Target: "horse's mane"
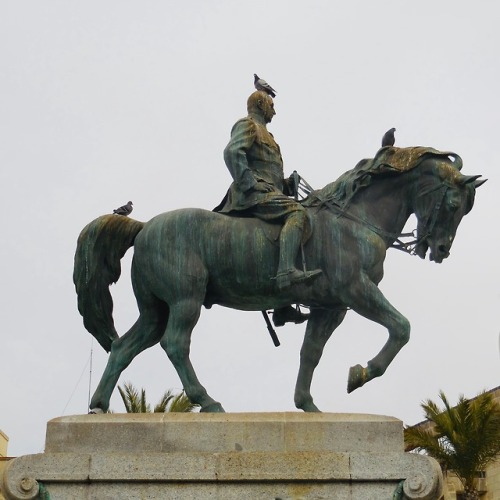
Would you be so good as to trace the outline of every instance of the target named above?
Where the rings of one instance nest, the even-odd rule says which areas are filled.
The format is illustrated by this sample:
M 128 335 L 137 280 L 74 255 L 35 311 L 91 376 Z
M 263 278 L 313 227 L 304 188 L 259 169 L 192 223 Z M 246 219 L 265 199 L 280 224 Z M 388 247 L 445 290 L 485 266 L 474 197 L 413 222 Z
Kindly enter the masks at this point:
M 406 148 L 386 147 L 381 148 L 373 159 L 363 159 L 352 169 L 344 173 L 335 181 L 328 184 L 322 189 L 313 191 L 304 202 L 304 206 L 318 206 L 325 202 L 332 203 L 344 209 L 351 199 L 357 192 L 371 184 L 373 180 L 382 176 L 397 175 L 414 169 L 430 156 L 449 160 L 444 162 L 457 172 L 461 167 L 461 160 L 455 153 L 438 151 L 432 148 L 419 146 Z M 453 166 L 449 159 L 450 155 L 455 158 L 457 165 Z

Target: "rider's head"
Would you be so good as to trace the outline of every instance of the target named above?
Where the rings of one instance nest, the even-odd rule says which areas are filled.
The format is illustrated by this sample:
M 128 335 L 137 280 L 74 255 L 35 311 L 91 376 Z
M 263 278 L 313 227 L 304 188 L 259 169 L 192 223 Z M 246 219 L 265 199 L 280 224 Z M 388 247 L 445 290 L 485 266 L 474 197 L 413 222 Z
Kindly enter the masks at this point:
M 262 91 L 256 91 L 250 95 L 247 101 L 247 107 L 248 113 L 259 116 L 263 119 L 265 123 L 270 123 L 272 119 L 275 114 L 274 105 L 273 99 L 266 93 Z

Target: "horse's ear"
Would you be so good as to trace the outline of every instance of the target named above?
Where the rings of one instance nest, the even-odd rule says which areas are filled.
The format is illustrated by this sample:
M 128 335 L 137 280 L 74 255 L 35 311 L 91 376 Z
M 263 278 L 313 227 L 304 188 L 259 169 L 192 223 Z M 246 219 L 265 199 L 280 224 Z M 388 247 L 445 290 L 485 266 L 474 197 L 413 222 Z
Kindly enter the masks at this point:
M 477 188 L 484 184 L 488 179 L 483 179 L 481 180 L 476 180 L 474 183 L 475 188 Z
M 462 175 L 461 175 L 458 181 L 459 185 L 464 185 L 468 184 L 472 182 L 476 182 L 479 177 L 481 177 L 481 175 L 468 176 Z M 483 184 L 481 183 L 486 182 L 484 181 L 480 183 Z

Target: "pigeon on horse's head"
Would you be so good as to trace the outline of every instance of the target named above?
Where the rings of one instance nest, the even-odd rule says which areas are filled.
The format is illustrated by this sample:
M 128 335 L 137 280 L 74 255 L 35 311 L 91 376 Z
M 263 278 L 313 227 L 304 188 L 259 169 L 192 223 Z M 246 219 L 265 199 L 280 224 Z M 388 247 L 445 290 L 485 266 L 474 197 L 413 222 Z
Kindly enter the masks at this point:
M 390 128 L 384 135 L 382 139 L 382 144 L 381 142 L 382 147 L 390 146 L 394 146 L 395 141 L 395 137 L 394 132 L 397 130 L 394 128 Z

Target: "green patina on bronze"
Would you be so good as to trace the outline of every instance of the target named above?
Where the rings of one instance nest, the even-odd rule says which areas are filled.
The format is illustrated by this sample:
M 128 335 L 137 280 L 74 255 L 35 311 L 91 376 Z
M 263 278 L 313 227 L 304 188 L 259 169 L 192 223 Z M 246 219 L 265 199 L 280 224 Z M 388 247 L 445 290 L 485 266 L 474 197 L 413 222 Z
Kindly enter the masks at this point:
M 121 272 L 120 260 L 128 249 L 133 245 L 135 237 L 143 227 L 144 223 L 120 216 L 109 215 L 101 217 L 84 228 L 79 237 L 77 246 L 79 250 L 75 255 L 74 274 L 73 278 L 78 298 L 78 310 L 83 315 L 85 328 L 92 333 L 103 348 L 109 353 L 112 342 L 118 338 L 112 317 L 113 301 L 108 286 L 103 286 L 118 282 Z M 106 249 L 105 265 L 102 265 L 100 253 L 102 249 Z
M 191 333 L 199 318 L 201 307 L 216 304 L 242 310 L 268 310 L 299 302 L 311 308 L 300 356 L 300 365 L 295 392 L 295 405 L 305 411 L 318 411 L 310 392 L 312 377 L 326 343 L 335 329 L 340 325 L 349 308 L 388 329 L 388 340 L 381 350 L 365 367 L 358 365 L 350 370 L 348 391 L 353 390 L 383 373 L 409 338 L 410 325 L 407 319 L 389 303 L 377 286 L 383 276 L 383 265 L 387 250 L 401 232 L 410 214 L 415 213 L 418 223 L 416 252 L 422 259 L 430 248 L 430 258 L 440 264 L 448 255 L 458 226 L 463 216 L 472 208 L 476 188 L 483 183 L 474 176 L 465 176 L 457 169 L 462 164 L 458 157 L 424 148 L 425 152 L 403 163 L 408 166 L 399 170 L 389 163 L 377 174 L 369 173 L 361 189 L 343 188 L 349 203 L 341 209 L 315 203 L 304 209 L 311 221 L 312 234 L 303 247 L 308 268 L 321 269 L 322 273 L 311 286 L 301 282 L 282 290 L 277 287 L 275 278 L 280 257 L 280 226 L 252 217 L 235 217 L 200 209 L 183 209 L 161 214 L 145 224 L 126 217 L 107 215 L 94 220 L 81 233 L 76 250 L 74 275 L 79 307 L 86 327 L 110 353 L 107 366 L 91 403 L 92 408 L 105 411 L 120 374 L 141 351 L 158 343 L 164 348 L 176 369 L 188 397 L 205 411 L 224 411 L 221 405 L 209 395 L 197 378 L 189 357 Z M 126 334 L 118 338 L 113 323 L 109 285 L 117 280 L 120 274 L 120 259 L 130 246 L 134 246 L 132 280 L 140 314 L 138 320 Z M 343 175 L 337 184 L 359 174 L 359 166 Z M 418 147 L 394 152 L 410 158 Z M 333 183 L 317 193 L 332 192 Z M 297 256 L 294 264 L 299 268 L 301 256 Z M 386 153 L 381 149 L 375 159 Z
M 233 181 L 224 199 L 213 211 L 240 216 L 250 216 L 282 226 L 279 236 L 279 254 L 277 272 L 275 277 L 278 288 L 283 289 L 301 282 L 312 282 L 321 274 L 321 270 L 297 268 L 295 261 L 301 245 L 307 241 L 311 233 L 309 219 L 303 206 L 293 197 L 296 187 L 292 177 L 285 180 L 283 162 L 280 149 L 273 136 L 266 127 L 275 114 L 273 99 L 263 91 L 256 91 L 248 98 L 247 105 L 248 116 L 239 120 L 232 128 L 230 140 L 224 151 L 224 159 Z
M 414 252 L 424 259 L 430 248 L 430 259 L 438 263 L 447 258 L 460 221 L 472 208 L 479 176 L 464 176 L 460 171 L 463 163 L 457 154 L 422 147 L 404 148 L 384 147 L 371 159 L 363 160 L 336 181 L 315 192 L 302 204 L 296 198 L 297 176 L 285 178 L 280 148 L 266 127 L 275 114 L 272 98 L 257 90 L 247 101 L 248 115 L 234 125 L 223 157 L 234 180 L 227 194 L 215 211 L 184 209 L 161 214 L 145 224 L 119 215 L 102 216 L 86 226 L 79 238 L 75 258 L 74 280 L 78 296 L 78 306 L 86 327 L 110 354 L 107 366 L 91 402 L 91 409 L 107 412 L 111 395 L 121 373 L 141 351 L 158 343 L 165 349 L 181 380 L 187 396 L 204 411 L 224 411 L 221 404 L 211 397 L 199 381 L 189 358 L 191 333 L 199 318 L 201 307 L 216 304 L 240 310 L 288 310 L 293 303 L 309 306 L 310 312 L 301 353 L 295 393 L 295 405 L 305 411 L 318 411 L 310 392 L 313 374 L 328 339 L 350 309 L 386 327 L 389 339 L 377 355 L 364 366 L 356 365 L 350 369 L 348 380 L 349 393 L 382 374 L 409 339 L 410 326 L 408 320 L 392 306 L 379 289 L 387 249 L 397 241 L 409 216 L 415 213 L 418 224 Z M 131 245 L 134 249 L 132 282 L 139 309 L 139 318 L 128 332 L 118 338 L 112 317 L 113 303 L 108 287 L 120 277 L 120 260 Z
M 442 152 L 432 148 L 419 146 L 406 148 L 390 147 L 381 148 L 373 159 L 363 159 L 352 169 L 344 173 L 335 181 L 327 185 L 323 189 L 313 192 L 303 204 L 307 207 L 320 205 L 326 201 L 333 203 L 342 208 L 346 208 L 354 194 L 371 184 L 373 180 L 379 176 L 387 175 L 394 175 L 410 171 L 418 166 L 421 162 L 430 157 L 436 160 L 443 158 L 440 164 L 440 174 L 444 180 L 452 183 L 460 181 L 460 171 L 462 167 L 462 159 L 453 152 Z M 454 158 L 453 164 L 449 159 Z

